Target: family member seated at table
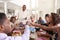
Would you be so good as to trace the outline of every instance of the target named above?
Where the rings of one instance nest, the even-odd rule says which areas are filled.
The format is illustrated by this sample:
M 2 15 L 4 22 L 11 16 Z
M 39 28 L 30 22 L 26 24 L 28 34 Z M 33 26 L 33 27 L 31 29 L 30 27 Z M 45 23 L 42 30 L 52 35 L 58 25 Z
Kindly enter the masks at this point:
M 29 40 L 30 32 L 28 24 L 27 26 L 26 24 L 25 29 L 23 35 L 19 36 L 8 36 L 7 34 L 11 32 L 12 30 L 10 23 L 10 22 L 6 16 L 5 13 L 0 13 L 0 40 Z
M 50 31 L 54 31 L 53 32 L 58 34 L 58 36 L 57 40 L 60 40 L 60 16 L 58 14 L 52 13 L 51 12 L 51 16 L 50 14 L 48 19 L 50 19 L 48 21 L 50 22 L 48 26 L 40 25 L 42 24 L 30 23 L 34 26 L 38 26 L 43 29 L 51 33 Z
M 54 24 L 51 23 L 50 15 L 48 14 L 45 15 L 46 23 L 42 24 L 40 23 L 37 24 L 39 24 L 50 27 Z M 49 31 L 45 30 L 49 35 L 53 36 L 53 31 Z M 51 36 L 50 38 L 49 36 L 50 40 L 52 40 Z
M 44 20 L 40 17 L 39 18 L 37 21 L 38 24 L 45 24 Z
M 16 22 L 16 18 L 17 17 L 13 16 L 10 18 L 10 22 L 12 22 L 14 24 Z
M 17 17 L 13 16 L 10 18 L 10 22 L 11 26 L 12 27 L 16 26 L 16 22 L 15 24 L 16 20 L 16 18 Z

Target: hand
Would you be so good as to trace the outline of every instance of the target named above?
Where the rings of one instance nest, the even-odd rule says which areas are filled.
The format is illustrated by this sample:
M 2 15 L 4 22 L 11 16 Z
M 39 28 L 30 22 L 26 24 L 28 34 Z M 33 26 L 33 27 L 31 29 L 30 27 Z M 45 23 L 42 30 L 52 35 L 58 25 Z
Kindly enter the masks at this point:
M 33 26 L 36 24 L 32 22 L 30 24 Z
M 12 34 L 12 36 L 21 36 L 21 32 L 16 30 L 14 30 Z

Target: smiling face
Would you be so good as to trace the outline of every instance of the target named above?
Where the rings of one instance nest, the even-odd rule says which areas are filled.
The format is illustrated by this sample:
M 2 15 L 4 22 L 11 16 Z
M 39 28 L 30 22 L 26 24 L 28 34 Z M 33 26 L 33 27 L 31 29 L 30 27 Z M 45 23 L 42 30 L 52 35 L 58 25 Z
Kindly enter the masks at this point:
M 52 18 L 51 15 L 49 15 L 45 16 L 45 18 L 47 23 L 51 23 L 52 22 Z
M 4 25 L 4 32 L 9 33 L 12 31 L 11 24 L 10 26 L 10 21 L 7 19 L 6 19 L 3 25 Z
M 50 22 L 49 17 L 45 17 L 47 23 L 49 23 Z
M 10 22 L 15 23 L 16 21 L 16 17 L 12 16 L 10 20 Z
M 0 31 L 1 29 L 0 33 L 1 31 L 5 33 L 10 33 L 12 29 L 10 23 L 10 22 L 4 13 L 0 13 L 0 17 L 1 15 L 0 20 Z

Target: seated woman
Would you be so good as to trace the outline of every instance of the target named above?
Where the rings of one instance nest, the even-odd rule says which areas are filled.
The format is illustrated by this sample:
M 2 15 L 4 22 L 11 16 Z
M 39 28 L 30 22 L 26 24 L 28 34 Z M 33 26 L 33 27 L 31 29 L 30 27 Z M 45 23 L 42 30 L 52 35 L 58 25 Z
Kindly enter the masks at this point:
M 17 25 L 14 23 L 16 22 L 16 18 L 17 17 L 13 16 L 10 18 L 10 23 L 12 28 Z
M 30 23 L 34 26 L 37 26 L 43 29 L 43 30 L 52 31 L 56 33 L 58 33 L 58 39 L 56 40 L 60 40 L 60 31 L 59 33 L 60 29 L 59 31 L 60 27 L 60 16 L 57 14 L 53 13 L 52 12 L 50 16 L 49 14 L 49 22 L 50 22 L 48 26 L 45 26 L 40 24 Z M 51 25 L 50 26 L 50 24 L 51 24 Z

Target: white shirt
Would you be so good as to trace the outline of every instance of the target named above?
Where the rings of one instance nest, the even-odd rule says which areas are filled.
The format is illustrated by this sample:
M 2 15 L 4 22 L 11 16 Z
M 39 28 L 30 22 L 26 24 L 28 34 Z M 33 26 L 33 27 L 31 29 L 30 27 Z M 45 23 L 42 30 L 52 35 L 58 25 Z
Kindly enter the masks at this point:
M 27 25 L 25 29 L 25 31 L 23 35 L 21 36 L 8 36 L 4 33 L 0 33 L 0 40 L 29 40 L 30 34 L 29 26 Z
M 28 10 L 23 11 L 21 10 L 19 15 L 20 19 L 23 19 L 30 16 L 30 14 Z

